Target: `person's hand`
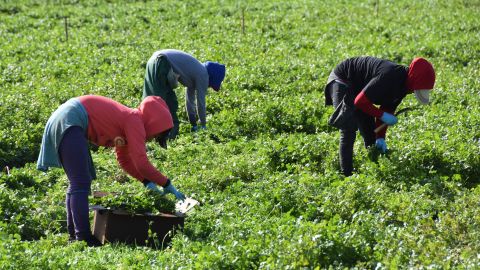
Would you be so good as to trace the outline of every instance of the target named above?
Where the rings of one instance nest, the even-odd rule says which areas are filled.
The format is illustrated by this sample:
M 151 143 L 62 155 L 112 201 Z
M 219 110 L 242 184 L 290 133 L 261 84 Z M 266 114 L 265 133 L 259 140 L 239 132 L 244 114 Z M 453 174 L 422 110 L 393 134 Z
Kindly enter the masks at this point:
M 179 200 L 184 200 L 186 199 L 185 195 L 177 190 L 169 180 L 167 183 L 167 185 L 163 187 L 164 192 L 165 194 L 170 193 L 174 195 Z
M 389 113 L 385 112 L 384 112 L 381 117 L 381 121 L 382 121 L 388 125 L 393 125 L 397 123 L 398 121 L 397 117 Z
M 158 193 L 162 193 L 163 192 L 159 190 L 157 186 L 154 182 L 148 181 L 149 182 L 145 182 L 144 185 L 147 189 L 158 192 Z
M 206 130 L 206 128 L 207 130 L 206 125 L 201 125 L 200 128 L 202 130 Z
M 196 125 L 192 125 L 191 132 L 197 132 L 198 130 L 198 126 Z
M 387 145 L 386 144 L 385 139 L 381 138 L 378 138 L 377 140 L 376 138 L 375 147 L 378 149 L 383 153 L 386 153 L 387 149 Z

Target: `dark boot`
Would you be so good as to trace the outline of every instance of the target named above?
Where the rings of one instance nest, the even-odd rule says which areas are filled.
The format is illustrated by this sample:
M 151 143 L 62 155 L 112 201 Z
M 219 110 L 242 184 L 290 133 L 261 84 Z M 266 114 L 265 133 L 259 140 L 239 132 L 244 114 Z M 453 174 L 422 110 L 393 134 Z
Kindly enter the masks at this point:
M 95 236 L 91 235 L 90 235 L 83 239 L 77 239 L 78 241 L 82 241 L 86 242 L 87 246 L 92 247 L 99 247 L 103 245 Z

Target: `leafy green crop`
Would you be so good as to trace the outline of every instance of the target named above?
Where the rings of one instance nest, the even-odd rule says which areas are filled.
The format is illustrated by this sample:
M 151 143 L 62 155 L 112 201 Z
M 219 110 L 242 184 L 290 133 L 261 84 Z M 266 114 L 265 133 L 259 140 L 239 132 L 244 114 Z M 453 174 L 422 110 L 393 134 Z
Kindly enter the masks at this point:
M 420 1 L 391 0 L 345 1 L 233 1 L 229 0 L 183 1 L 102 1 L 98 0 L 72 1 L 5 0 L 0 2 L 0 169 L 10 166 L 10 175 L 0 172 L 0 269 L 60 268 L 90 269 L 107 268 L 144 269 L 314 269 L 318 268 L 391 269 L 479 269 L 480 232 L 480 68 L 480 6 L 477 1 L 448 0 Z M 180 105 L 181 135 L 165 150 L 152 143 L 148 145 L 149 160 L 181 191 L 203 203 L 186 217 L 183 232 L 175 235 L 169 247 L 162 251 L 113 243 L 97 249 L 88 248 L 82 243 L 68 243 L 64 202 L 68 179 L 60 168 L 45 174 L 36 170 L 35 165 L 44 126 L 51 113 L 70 97 L 87 94 L 105 95 L 134 108 L 140 103 L 146 61 L 154 51 L 162 48 L 177 48 L 193 54 L 201 61 L 219 61 L 227 65 L 227 75 L 220 92 L 209 91 L 207 98 L 207 130 L 191 134 L 184 107 L 184 88 L 176 89 Z M 359 135 L 355 145 L 355 175 L 345 178 L 338 171 L 338 132 L 326 124 L 333 109 L 325 106 L 323 88 L 329 73 L 342 59 L 359 55 L 372 55 L 408 65 L 412 58 L 422 55 L 433 63 L 437 75 L 431 106 L 421 107 L 399 118 L 398 124 L 389 128 L 386 139 L 390 152 L 383 156 L 365 148 Z M 160 200 L 120 169 L 111 150 L 100 148 L 92 153 L 99 177 L 92 182 L 92 189 L 121 194 L 90 202 L 137 212 L 164 210 L 172 206 L 174 199 Z M 409 94 L 399 107 L 417 106 L 414 98 Z M 65 32 L 65 21 L 68 25 L 68 41 Z
M 132 194 L 128 190 L 124 190 L 117 193 L 113 193 L 100 197 L 95 197 L 89 202 L 92 204 L 99 205 L 111 209 L 120 210 L 124 210 L 133 214 L 136 213 L 151 213 L 156 214 L 161 212 L 164 213 L 175 213 L 175 201 L 170 198 L 158 195 L 156 192 L 145 189 Z

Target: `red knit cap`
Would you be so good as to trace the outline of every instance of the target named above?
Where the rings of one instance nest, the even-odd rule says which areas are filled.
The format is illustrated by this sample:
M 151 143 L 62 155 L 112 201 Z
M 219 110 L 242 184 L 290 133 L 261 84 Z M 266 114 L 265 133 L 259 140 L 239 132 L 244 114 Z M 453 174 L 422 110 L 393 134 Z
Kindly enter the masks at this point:
M 435 81 L 435 72 L 433 67 L 430 62 L 429 62 L 423 58 L 418 57 L 414 59 L 409 66 L 408 76 L 407 83 L 408 90 L 422 90 L 433 89 Z

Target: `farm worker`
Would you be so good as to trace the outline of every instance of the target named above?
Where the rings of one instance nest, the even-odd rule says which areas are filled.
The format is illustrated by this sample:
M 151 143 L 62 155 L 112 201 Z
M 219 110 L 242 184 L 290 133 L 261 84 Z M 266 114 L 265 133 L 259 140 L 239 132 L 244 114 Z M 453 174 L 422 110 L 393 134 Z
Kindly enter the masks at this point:
M 386 127 L 375 134 L 375 129 L 384 123 L 388 125 L 395 125 L 398 120 L 394 113 L 397 107 L 405 96 L 412 93 L 421 104 L 429 104 L 429 93 L 433 88 L 435 81 L 435 72 L 433 66 L 426 60 L 422 58 L 415 58 L 408 67 L 385 60 L 373 57 L 353 57 L 345 60 L 336 66 L 329 76 L 325 89 L 326 105 L 333 105 L 336 109 L 329 121 L 330 124 L 340 129 L 340 145 L 339 154 L 342 173 L 347 176 L 352 175 L 353 165 L 353 149 L 357 128 L 363 138 L 365 147 L 374 145 L 384 154 L 388 149 L 385 141 Z
M 202 63 L 191 55 L 179 50 L 167 49 L 155 52 L 147 62 L 144 83 L 143 98 L 150 96 L 160 96 L 165 100 L 172 115 L 174 125 L 168 138 L 174 139 L 178 135 L 179 129 L 179 120 L 177 115 L 178 105 L 177 97 L 174 91 L 179 82 L 186 87 L 186 109 L 192 132 L 198 131 L 197 120 L 197 107 L 200 124 L 200 129 L 206 129 L 206 103 L 205 99 L 208 86 L 218 92 L 224 79 L 226 70 L 225 65 L 215 62 L 209 61 Z
M 95 171 L 89 150 L 88 141 L 100 146 L 115 148 L 117 161 L 128 174 L 141 181 L 150 189 L 157 189 L 156 185 L 163 186 L 163 193 L 171 193 L 181 200 L 185 198 L 173 185 L 170 180 L 157 170 L 148 160 L 145 143 L 150 140 L 157 139 L 161 146 L 166 148 L 166 137 L 173 124 L 167 105 L 160 97 L 149 97 L 143 100 L 139 107 L 135 109 L 129 108 L 111 99 L 101 96 L 87 95 L 70 99 L 59 107 L 50 117 L 45 128 L 37 164 L 38 170 L 47 171 L 49 167 L 63 167 L 69 181 L 66 197 L 67 223 L 70 240 L 79 240 L 86 241 L 89 246 L 96 246 L 100 243 L 91 233 L 89 221 L 88 195 L 90 191 L 91 181 L 96 178 Z

